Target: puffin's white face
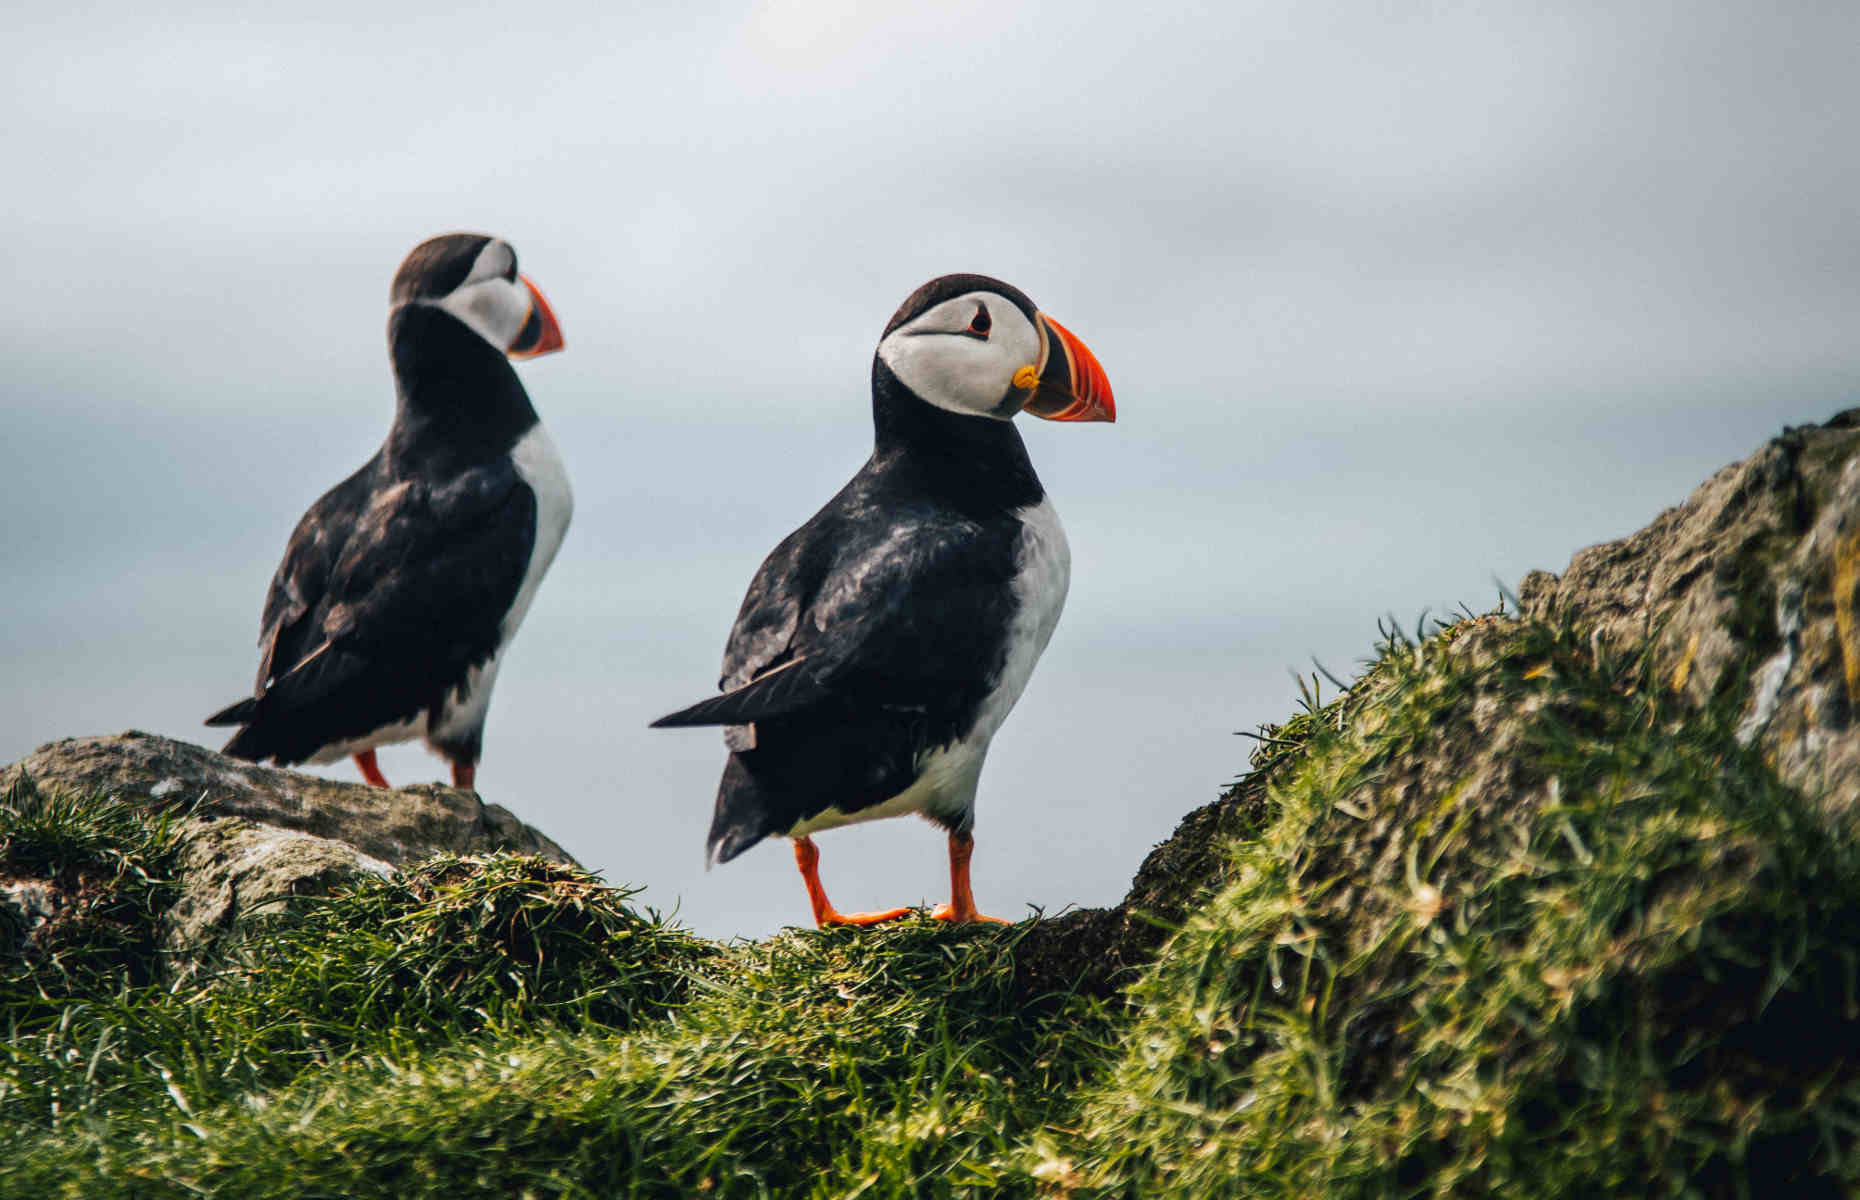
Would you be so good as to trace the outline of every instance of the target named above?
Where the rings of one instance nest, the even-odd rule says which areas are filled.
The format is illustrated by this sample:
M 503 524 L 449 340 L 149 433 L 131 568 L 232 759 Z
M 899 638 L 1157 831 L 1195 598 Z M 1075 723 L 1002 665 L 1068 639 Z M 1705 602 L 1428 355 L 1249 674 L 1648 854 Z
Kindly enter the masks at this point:
M 878 347 L 878 356 L 915 395 L 934 406 L 956 413 L 1011 420 L 1032 393 L 1033 375 L 1043 361 L 1044 341 L 1040 329 L 1010 299 L 989 291 L 972 291 L 937 304 L 885 336 Z
M 482 248 L 465 280 L 451 292 L 437 302 L 437 306 L 449 312 L 502 352 L 514 343 L 529 319 L 533 306 L 529 291 L 518 279 L 515 253 L 505 242 L 493 239 Z
M 515 251 L 501 239 L 487 239 L 475 255 L 463 280 L 442 296 L 419 291 L 422 269 L 431 270 L 430 258 L 437 254 L 442 265 L 449 245 L 471 235 L 448 235 L 425 242 L 410 255 L 395 283 L 396 292 L 406 297 L 400 303 L 433 306 L 449 313 L 500 352 L 515 358 L 528 358 L 563 348 L 563 337 L 552 310 L 532 281 L 518 273 Z

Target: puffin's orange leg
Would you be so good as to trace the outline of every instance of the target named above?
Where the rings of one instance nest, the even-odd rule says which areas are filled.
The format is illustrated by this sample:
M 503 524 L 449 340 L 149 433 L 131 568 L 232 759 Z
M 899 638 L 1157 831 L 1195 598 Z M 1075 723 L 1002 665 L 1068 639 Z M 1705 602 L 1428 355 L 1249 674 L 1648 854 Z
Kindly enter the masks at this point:
M 475 790 L 475 763 L 454 760 L 451 764 L 453 783 L 454 787 L 467 790 Z
M 353 756 L 355 762 L 366 782 L 370 785 L 386 789 L 392 787 L 379 770 L 375 750 L 371 748 Z
M 914 911 L 909 908 L 898 908 L 881 912 L 843 914 L 834 909 L 827 897 L 818 877 L 817 866 L 820 852 L 810 838 L 804 835 L 793 839 L 795 858 L 806 888 L 811 908 L 818 927 L 824 928 L 830 925 L 850 925 L 863 926 L 900 918 Z
M 954 923 L 985 922 L 1008 924 L 1004 919 L 982 914 L 976 908 L 970 884 L 969 867 L 973 849 L 973 837 L 967 833 L 953 834 L 949 835 L 949 850 L 952 898 L 950 903 L 939 906 L 931 913 L 935 919 Z

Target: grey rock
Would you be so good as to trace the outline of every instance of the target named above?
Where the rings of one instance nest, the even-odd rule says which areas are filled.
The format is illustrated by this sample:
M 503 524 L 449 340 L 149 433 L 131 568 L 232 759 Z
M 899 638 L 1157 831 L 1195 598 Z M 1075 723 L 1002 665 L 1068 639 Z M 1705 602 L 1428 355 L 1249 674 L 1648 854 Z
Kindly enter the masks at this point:
M 170 973 L 182 973 L 214 956 L 248 917 L 280 912 L 296 897 L 325 894 L 345 883 L 370 874 L 385 878 L 395 868 L 343 842 L 237 818 L 192 818 L 181 824 L 187 845 L 179 863 L 183 891 L 161 920 L 160 942 Z
M 184 973 L 209 960 L 251 915 L 277 911 L 297 897 L 326 893 L 344 882 L 449 851 L 464 854 L 514 850 L 577 866 L 559 845 L 500 806 L 486 804 L 473 792 L 433 784 L 386 790 L 251 764 L 172 739 L 133 731 L 116 736 L 67 739 L 51 743 L 0 772 L 0 795 L 24 775 L 38 787 L 83 797 L 101 796 L 177 815 L 188 844 L 180 864 L 181 894 L 163 918 L 160 938 L 170 973 Z M 23 946 L 45 918 L 46 899 L 28 890 L 38 885 L 0 880 L 0 929 Z
M 64 897 L 46 881 L 29 879 L 0 879 L 0 958 L 26 955 L 34 949 L 39 934 L 58 915 Z
M 65 739 L 47 744 L 13 766 L 0 769 L 0 792 L 23 772 L 39 785 L 81 796 L 102 795 L 156 809 L 188 810 L 195 817 L 234 817 L 348 843 L 365 854 L 398 866 L 446 851 L 464 854 L 503 850 L 527 853 L 574 865 L 574 859 L 555 842 L 501 806 L 484 803 L 474 792 L 429 783 L 387 790 L 238 761 L 194 745 L 136 730 L 119 735 Z
M 1725 700 L 1741 705 L 1740 739 L 1758 746 L 1782 778 L 1818 801 L 1834 826 L 1850 833 L 1860 818 L 1860 731 L 1853 722 L 1860 680 L 1860 408 L 1842 413 L 1823 425 L 1789 429 L 1742 462 L 1726 467 L 1697 488 L 1687 500 L 1630 537 L 1579 551 L 1560 577 L 1534 571 L 1521 582 L 1520 599 L 1526 614 L 1591 629 L 1598 647 L 1627 647 L 1651 638 L 1662 682 L 1702 702 Z

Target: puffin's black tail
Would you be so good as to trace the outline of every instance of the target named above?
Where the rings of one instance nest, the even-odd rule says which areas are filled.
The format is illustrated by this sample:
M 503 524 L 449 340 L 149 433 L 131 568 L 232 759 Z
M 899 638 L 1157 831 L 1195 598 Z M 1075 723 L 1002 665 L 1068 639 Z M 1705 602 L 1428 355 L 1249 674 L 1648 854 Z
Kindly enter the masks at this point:
M 256 698 L 246 698 L 227 707 L 207 718 L 204 723 L 209 726 L 244 725 L 221 749 L 222 754 L 249 761 L 259 761 L 272 756 L 273 750 L 264 743 L 257 720 L 259 703 Z
M 725 863 L 751 848 L 773 832 L 768 826 L 769 812 L 766 800 L 738 754 L 730 754 L 719 786 L 712 824 L 707 840 L 707 865 Z
M 205 719 L 204 724 L 208 726 L 220 726 L 244 724 L 252 720 L 256 715 L 258 703 L 256 699 L 248 697 L 225 708 Z
M 790 714 L 818 703 L 830 694 L 826 680 L 806 659 L 796 659 L 765 673 L 736 689 L 700 702 L 651 722 L 651 728 L 745 724 Z

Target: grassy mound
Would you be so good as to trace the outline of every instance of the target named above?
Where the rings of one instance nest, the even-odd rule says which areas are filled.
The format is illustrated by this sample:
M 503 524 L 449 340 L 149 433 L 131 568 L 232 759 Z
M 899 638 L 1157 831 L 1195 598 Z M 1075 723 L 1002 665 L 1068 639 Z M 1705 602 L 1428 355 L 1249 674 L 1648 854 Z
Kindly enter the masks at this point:
M 631 893 L 607 888 L 582 871 L 530 856 L 438 857 L 390 880 L 371 879 L 249 923 L 236 954 L 215 972 L 166 979 L 160 952 L 163 913 L 179 889 L 163 870 L 180 857 L 181 843 L 169 822 L 112 802 L 48 799 L 21 788 L 0 804 L 0 859 L 23 885 L 51 891 L 51 916 L 27 932 L 0 979 L 0 1149 L 83 1119 L 185 1115 L 257 1096 L 308 1073 L 366 1057 L 385 1060 L 506 1030 L 618 1028 L 661 1016 L 685 997 L 694 963 L 714 952 L 704 943 L 628 906 Z
M 1250 775 L 1151 856 L 1126 908 L 1071 924 L 952 931 L 924 918 L 877 930 L 788 933 L 759 943 L 706 944 L 579 872 L 521 856 L 442 858 L 258 923 L 220 971 L 167 983 L 151 953 L 174 855 L 172 832 L 132 812 L 62 802 L 0 805 L 7 877 L 112 879 L 126 900 L 97 909 L 95 954 L 77 934 L 10 967 L 0 1072 L 0 1196 L 1061 1196 L 1836 1195 L 1860 1175 L 1860 859 L 1736 737 L 1734 707 L 1695 708 L 1640 657 L 1599 657 L 1587 639 L 1557 628 L 1491 618 L 1461 622 L 1419 642 L 1391 635 L 1355 687 L 1264 732 Z M 1072 983 L 1098 995 L 1104 956 L 1137 981 L 1108 1001 L 1068 993 L 1066 939 L 1075 932 Z M 1136 909 L 1188 916 L 1159 949 Z
M 231 967 L 240 987 L 209 986 L 207 996 L 229 996 L 343 1047 L 376 1046 L 386 1034 L 403 1043 L 425 1044 L 493 1029 L 547 1022 L 572 1030 L 591 1025 L 620 1029 L 661 1015 L 685 996 L 693 963 L 713 952 L 708 945 L 628 906 L 636 891 L 608 888 L 581 870 L 525 855 L 463 857 L 447 853 L 389 879 L 368 879 L 330 898 L 260 924 Z
M 1279 815 L 1259 838 L 1235 846 L 1231 883 L 1175 938 L 1134 993 L 1141 1012 L 1123 1038 L 1123 1057 L 1082 1112 L 1075 1136 L 1042 1139 L 1045 1176 L 1081 1193 L 1283 1196 L 1840 1195 L 1836 1181 L 1856 1178 L 1853 1132 L 1860 1117 L 1860 865 L 1734 736 L 1733 711 L 1691 709 L 1639 659 L 1596 661 L 1587 641 L 1540 625 L 1467 623 L 1418 646 L 1395 637 L 1352 693 L 1272 735 L 1263 750 Z
M 367 880 L 248 927 L 237 955 L 217 972 L 164 983 L 152 957 L 119 974 L 89 973 L 89 989 L 8 995 L 9 1040 L 0 1073 L 0 1196 L 294 1195 L 316 1196 L 689 1194 L 839 1193 L 862 1180 L 892 1194 L 994 1186 L 1016 1138 L 1066 1104 L 1097 1066 L 1105 1021 L 1083 1006 L 1021 1003 L 1013 962 L 1024 929 L 957 932 L 924 918 L 882 931 L 795 933 L 760 943 L 713 946 L 632 909 L 630 892 L 603 887 L 581 872 L 531 857 L 437 858 L 391 880 Z M 74 804 L 26 814 L 0 806 L 0 824 L 17 840 L 79 838 L 94 806 Z M 173 855 L 163 825 L 112 807 L 125 862 Z M 138 943 L 153 952 L 162 909 L 156 902 L 139 909 Z
M 958 935 L 920 921 L 881 933 L 792 934 L 714 955 L 692 977 L 698 994 L 665 1020 L 631 1035 L 568 1029 L 544 1018 L 519 1033 L 509 1025 L 430 1050 L 388 1048 L 299 1076 L 296 1084 L 210 1109 L 181 1093 L 169 1105 L 136 1107 L 101 1126 L 63 1125 L 60 1135 L 16 1148 L 13 1183 L 23 1194 L 98 1197 L 214 1194 L 306 1196 L 720 1194 L 743 1195 L 941 1194 L 997 1186 L 1017 1137 L 1056 1114 L 1098 1062 L 1089 1017 L 1043 1018 L 1003 1002 L 1016 935 L 1010 930 Z

